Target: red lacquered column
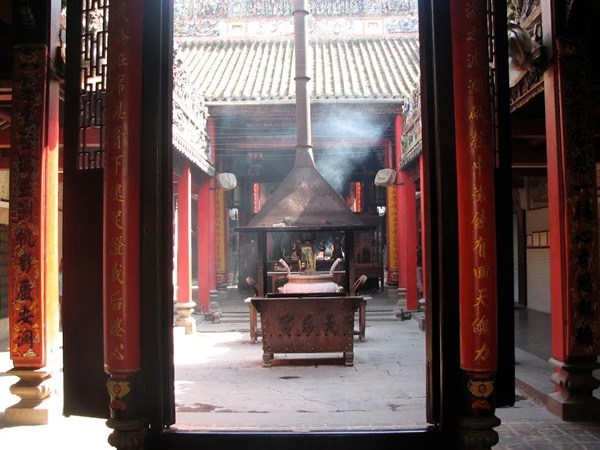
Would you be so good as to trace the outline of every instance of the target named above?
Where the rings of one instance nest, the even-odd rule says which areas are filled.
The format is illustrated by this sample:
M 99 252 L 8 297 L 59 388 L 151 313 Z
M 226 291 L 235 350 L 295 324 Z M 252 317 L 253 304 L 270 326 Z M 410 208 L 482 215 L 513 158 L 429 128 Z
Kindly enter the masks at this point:
M 199 310 L 204 313 L 209 312 L 210 302 L 209 262 L 210 258 L 209 245 L 210 238 L 209 231 L 209 221 L 208 217 L 209 205 L 210 185 L 211 179 L 206 175 L 201 175 L 200 184 L 198 190 L 198 205 L 197 212 L 198 216 L 197 220 L 198 226 L 198 296 L 197 301 Z
M 58 326 L 57 208 L 59 117 L 59 81 L 49 78 L 49 56 L 46 44 L 32 44 L 14 46 L 13 97 L 11 129 L 10 196 L 8 253 L 8 290 L 9 336 L 10 356 L 15 367 L 8 372 L 21 380 L 11 387 L 11 392 L 21 397 L 23 401 L 6 409 L 6 423 L 17 425 L 48 424 L 48 408 L 41 402 L 50 395 L 50 389 L 42 384 L 53 375 L 48 367 L 55 349 Z
M 495 402 L 495 374 L 497 367 L 497 323 L 494 174 L 493 131 L 489 82 L 487 16 L 486 2 L 472 0 L 455 0 L 451 5 L 453 79 L 454 84 L 456 155 L 458 190 L 459 272 L 460 366 L 464 373 L 464 404 L 460 435 L 464 445 L 471 445 L 475 439 L 484 439 L 488 446 L 494 445 L 498 437 L 492 427 L 497 426 L 500 421 L 494 416 Z
M 428 297 L 428 292 L 427 285 L 428 287 L 427 272 L 427 236 L 427 228 L 428 224 L 425 222 L 426 212 L 426 199 L 428 196 L 426 178 L 423 155 L 419 156 L 420 185 L 420 189 L 421 197 L 420 195 L 421 215 L 421 261 L 422 275 L 421 273 L 422 281 L 422 298 L 427 301 Z
M 177 278 L 177 302 L 182 303 L 186 303 L 192 300 L 191 267 L 191 172 L 190 165 L 186 163 L 178 180 L 177 191 L 178 196 L 177 201 Z
M 140 148 L 142 24 L 143 4 L 142 0 L 129 0 L 110 4 L 108 68 L 105 111 L 106 131 L 104 182 L 104 365 L 109 377 L 107 385 L 111 400 L 109 405 L 111 418 L 107 424 L 115 429 L 108 440 L 116 447 L 125 435 L 136 442 L 142 440 L 144 421 L 139 419 L 140 389 L 137 376 L 140 370 L 140 221 Z M 132 429 L 136 430 L 132 437 Z
M 177 291 L 175 309 L 178 314 L 174 324 L 177 327 L 183 327 L 186 334 L 192 334 L 196 329 L 195 319 L 192 316 L 196 304 L 192 299 L 192 290 L 191 259 L 192 254 L 191 243 L 191 231 L 192 217 L 191 199 L 192 179 L 191 168 L 187 160 L 182 166 L 177 185 L 177 287 Z
M 416 205 L 416 187 L 411 175 L 404 171 L 399 171 L 398 179 L 400 192 L 404 199 L 403 202 L 404 209 L 399 226 L 404 236 L 402 240 L 403 247 L 399 252 L 400 266 L 404 267 L 404 272 L 406 299 L 406 306 L 408 310 L 416 310 L 418 306 L 417 277 L 417 228 Z
M 592 395 L 600 382 L 592 373 L 600 367 L 597 361 L 600 350 L 600 312 L 598 284 L 598 213 L 596 185 L 596 158 L 593 140 L 592 50 L 588 43 L 579 39 L 557 39 L 553 6 L 546 1 L 542 8 L 544 28 L 544 44 L 553 63 L 544 74 L 544 92 L 546 113 L 547 161 L 549 211 L 552 341 L 552 363 L 558 368 L 551 378 L 558 391 L 548 397 L 547 406 L 550 411 L 564 420 L 580 421 L 587 420 L 600 420 L 600 401 Z
M 208 247 L 209 255 L 208 264 L 209 286 L 211 295 L 215 295 L 217 286 L 217 251 L 216 236 L 217 238 L 216 229 L 216 180 L 212 177 L 209 182 L 208 205 L 208 213 L 206 219 L 208 222 L 209 249 Z

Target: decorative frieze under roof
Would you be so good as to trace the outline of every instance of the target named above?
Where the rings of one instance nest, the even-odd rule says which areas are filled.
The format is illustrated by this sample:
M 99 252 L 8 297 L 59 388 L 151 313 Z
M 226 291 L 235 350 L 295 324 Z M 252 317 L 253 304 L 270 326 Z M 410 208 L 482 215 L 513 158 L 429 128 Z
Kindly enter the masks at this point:
M 419 81 L 419 48 L 418 37 L 405 37 L 391 38 L 384 37 L 343 40 L 316 40 L 310 42 L 308 74 L 311 78 L 310 94 L 312 102 L 349 100 L 375 102 L 407 102 Z M 208 104 L 239 102 L 267 102 L 272 101 L 293 103 L 295 98 L 294 67 L 294 45 L 291 39 L 272 40 L 268 41 L 183 39 L 178 41 L 178 56 L 187 73 L 187 81 L 198 95 L 203 96 Z

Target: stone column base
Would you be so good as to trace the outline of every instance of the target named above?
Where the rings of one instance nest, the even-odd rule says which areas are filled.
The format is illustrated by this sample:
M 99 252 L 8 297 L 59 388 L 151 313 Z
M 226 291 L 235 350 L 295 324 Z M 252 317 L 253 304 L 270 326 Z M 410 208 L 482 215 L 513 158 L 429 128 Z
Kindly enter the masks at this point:
M 108 443 L 112 446 L 120 450 L 144 450 L 144 442 L 148 432 L 148 426 L 146 420 L 118 420 L 110 418 L 106 423 L 108 427 L 114 430 L 108 437 Z
M 406 295 L 406 288 L 399 287 L 397 290 L 397 300 L 396 304 L 394 308 L 394 313 L 395 317 L 404 320 L 410 318 L 410 313 L 407 313 L 406 308 L 407 308 Z
M 500 425 L 500 420 L 494 415 L 480 418 L 461 418 L 459 426 L 459 449 L 470 450 L 491 450 L 492 447 L 499 442 L 499 435 L 493 428 Z
M 177 302 L 174 307 L 176 312 L 177 312 L 178 316 L 175 320 L 174 327 L 185 327 L 185 334 L 191 334 L 196 331 L 196 323 L 195 319 L 191 317 L 192 313 L 194 312 L 195 302 L 191 301 L 186 302 Z
M 207 313 L 207 319 L 212 321 L 212 322 L 217 324 L 220 323 L 222 313 L 218 299 L 218 290 L 211 290 L 209 294 L 210 300 L 210 310 L 208 315 Z
M 564 363 L 553 358 L 549 361 L 559 369 L 549 378 L 557 387 L 558 391 L 548 395 L 546 402 L 548 411 L 565 421 L 600 421 L 600 400 L 593 396 L 593 392 L 600 384 L 600 380 L 594 377 L 593 372 L 600 367 L 593 357 L 571 361 L 573 362 Z
M 10 387 L 10 392 L 18 396 L 22 399 L 16 404 L 5 409 L 5 422 L 10 425 L 45 425 L 49 423 L 51 416 L 58 416 L 58 407 L 51 397 L 52 390 L 50 386 L 52 383 L 51 376 L 51 372 L 46 369 L 11 369 L 6 374 L 16 376 L 21 379 Z

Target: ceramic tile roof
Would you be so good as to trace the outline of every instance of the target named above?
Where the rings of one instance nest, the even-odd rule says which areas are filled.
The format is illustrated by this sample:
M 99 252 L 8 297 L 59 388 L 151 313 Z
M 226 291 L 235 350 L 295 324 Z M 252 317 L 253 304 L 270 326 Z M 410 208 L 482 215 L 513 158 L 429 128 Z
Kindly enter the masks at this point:
M 309 63 L 308 74 L 312 80 L 311 100 L 338 100 L 342 99 L 398 101 L 409 98 L 419 82 L 419 50 L 417 37 L 382 38 L 310 41 Z M 294 45 L 292 40 L 252 41 L 195 40 L 189 39 L 180 41 L 177 56 L 182 61 L 189 82 L 200 95 L 204 95 L 207 102 L 233 102 L 281 100 L 293 100 L 295 95 L 294 68 Z

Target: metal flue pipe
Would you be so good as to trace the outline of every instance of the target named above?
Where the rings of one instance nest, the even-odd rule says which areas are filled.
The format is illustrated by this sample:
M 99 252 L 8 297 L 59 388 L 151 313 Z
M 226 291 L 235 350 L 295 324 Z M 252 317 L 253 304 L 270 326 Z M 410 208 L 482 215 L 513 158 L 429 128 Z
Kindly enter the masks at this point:
M 307 64 L 308 60 L 307 55 L 308 44 L 307 31 L 307 17 L 308 13 L 305 0 L 295 0 L 293 15 L 294 19 L 295 80 L 296 92 L 296 122 L 297 136 L 296 155 L 294 165 L 295 168 L 302 167 L 315 167 L 311 139 L 310 106 L 310 96 L 308 92 L 308 84 L 310 80 L 307 74 Z

